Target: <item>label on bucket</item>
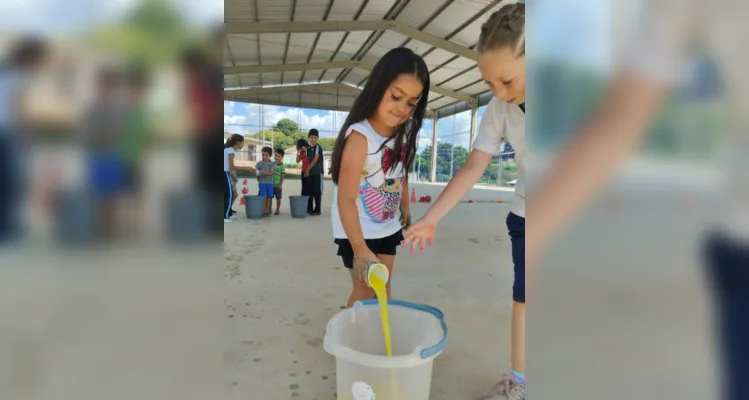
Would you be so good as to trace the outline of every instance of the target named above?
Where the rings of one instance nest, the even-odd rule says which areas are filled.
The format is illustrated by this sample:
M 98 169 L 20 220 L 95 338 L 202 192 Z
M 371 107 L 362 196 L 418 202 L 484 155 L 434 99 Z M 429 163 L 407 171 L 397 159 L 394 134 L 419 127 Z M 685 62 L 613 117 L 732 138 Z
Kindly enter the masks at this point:
M 375 400 L 375 394 L 372 388 L 367 384 L 360 381 L 356 381 L 352 386 L 352 394 L 354 400 Z

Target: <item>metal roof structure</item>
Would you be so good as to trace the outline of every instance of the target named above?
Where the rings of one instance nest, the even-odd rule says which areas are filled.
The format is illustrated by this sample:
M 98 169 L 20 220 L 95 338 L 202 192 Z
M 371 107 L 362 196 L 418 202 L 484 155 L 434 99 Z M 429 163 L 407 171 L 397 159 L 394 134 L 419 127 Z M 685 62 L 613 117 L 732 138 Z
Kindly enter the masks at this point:
M 423 57 L 430 70 L 432 85 L 428 103 L 429 115 L 444 115 L 446 110 L 463 105 L 469 108 L 479 105 L 479 96 L 488 91 L 477 68 L 478 53 L 474 50 L 482 24 L 499 6 L 500 0 L 225 0 L 225 22 L 226 42 L 224 68 L 226 100 L 275 105 L 345 111 L 349 111 L 358 93 L 365 83 L 372 66 L 391 48 L 407 46 Z

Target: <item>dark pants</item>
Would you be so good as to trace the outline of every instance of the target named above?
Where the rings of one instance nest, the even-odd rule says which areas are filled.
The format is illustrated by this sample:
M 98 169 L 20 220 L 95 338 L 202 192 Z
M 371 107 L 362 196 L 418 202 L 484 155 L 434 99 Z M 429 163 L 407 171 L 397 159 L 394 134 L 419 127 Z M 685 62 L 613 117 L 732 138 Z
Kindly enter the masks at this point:
M 224 219 L 229 219 L 231 215 L 231 207 L 234 200 L 233 195 L 233 184 L 232 179 L 230 173 L 225 171 L 223 177 L 224 185 L 223 183 L 224 201 L 224 207 L 223 211 Z
M 514 270 L 513 297 L 514 302 L 525 303 L 525 218 L 519 216 L 511 212 L 506 219 L 506 223 L 511 241 Z
M 302 190 L 301 195 L 304 196 L 309 196 L 309 178 L 304 176 L 303 173 L 301 179 Z
M 21 225 L 20 220 L 23 184 L 22 173 L 22 155 L 18 152 L 22 151 L 18 138 L 7 132 L 2 132 L 0 127 L 0 245 L 17 238 L 21 233 Z
M 728 400 L 740 400 L 749 399 L 749 244 L 738 242 L 719 234 L 715 234 L 708 239 L 706 249 L 707 272 L 715 301 L 717 329 L 724 370 L 722 375 L 724 391 L 721 398 Z
M 321 213 L 322 182 L 322 174 L 310 174 L 308 178 L 309 193 L 308 208 L 308 212 Z M 314 209 L 313 206 L 313 201 L 314 203 Z
M 219 131 L 202 133 L 198 135 L 194 144 L 194 150 L 195 160 L 194 164 L 197 186 L 207 202 L 207 206 L 210 211 L 219 207 L 218 202 L 224 183 L 223 175 L 219 175 L 218 169 L 222 163 L 223 146 L 215 139 L 220 136 Z M 209 211 L 208 228 L 209 232 L 216 238 L 223 238 L 223 219 L 219 219 L 217 215 Z

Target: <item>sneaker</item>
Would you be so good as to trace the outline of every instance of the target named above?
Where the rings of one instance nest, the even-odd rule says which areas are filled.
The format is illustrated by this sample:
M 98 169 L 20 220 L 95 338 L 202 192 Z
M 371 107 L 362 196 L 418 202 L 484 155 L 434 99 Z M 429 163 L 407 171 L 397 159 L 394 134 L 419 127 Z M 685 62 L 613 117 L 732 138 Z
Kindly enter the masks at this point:
M 503 399 L 512 400 L 525 400 L 525 384 L 516 384 L 511 374 L 504 374 L 499 383 L 493 387 L 490 393 L 478 399 L 479 400 L 499 400 Z
M 225 224 L 226 223 L 228 223 L 232 222 L 232 219 L 224 219 Z
M 308 215 L 315 216 L 321 216 L 321 212 L 319 211 L 314 212 L 314 211 L 312 212 Z

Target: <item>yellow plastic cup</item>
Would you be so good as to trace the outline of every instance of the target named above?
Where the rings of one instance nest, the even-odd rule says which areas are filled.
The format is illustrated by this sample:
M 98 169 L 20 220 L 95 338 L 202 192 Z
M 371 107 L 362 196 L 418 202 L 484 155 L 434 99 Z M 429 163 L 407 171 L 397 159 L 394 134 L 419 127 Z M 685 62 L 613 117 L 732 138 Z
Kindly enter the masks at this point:
M 374 263 L 369 265 L 367 275 L 367 283 L 371 288 L 371 280 L 372 276 L 377 276 L 385 284 L 387 284 L 389 277 L 389 271 L 387 267 L 383 264 L 379 263 Z

